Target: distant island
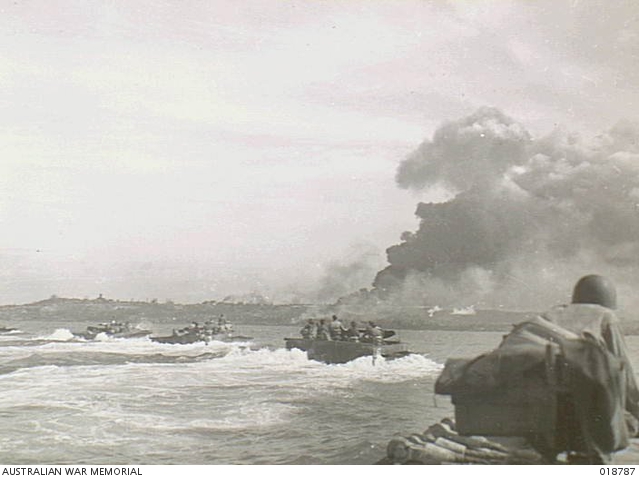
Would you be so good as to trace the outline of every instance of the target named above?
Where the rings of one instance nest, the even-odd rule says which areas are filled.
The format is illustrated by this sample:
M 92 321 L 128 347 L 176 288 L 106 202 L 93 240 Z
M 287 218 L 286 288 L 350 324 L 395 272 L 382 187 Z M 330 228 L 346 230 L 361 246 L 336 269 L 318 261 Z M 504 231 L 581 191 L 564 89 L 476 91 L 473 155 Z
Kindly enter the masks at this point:
M 92 323 L 112 320 L 135 323 L 146 321 L 161 323 L 177 322 L 186 324 L 192 322 L 218 318 L 222 315 L 233 324 L 288 325 L 301 325 L 307 318 L 321 318 L 336 314 L 345 322 L 355 320 L 360 322 L 372 320 L 387 328 L 422 330 L 489 331 L 509 331 L 513 325 L 532 317 L 537 313 L 529 312 L 467 308 L 445 309 L 435 307 L 409 306 L 382 303 L 371 307 L 305 304 L 277 304 L 254 302 L 232 302 L 229 297 L 221 301 L 207 301 L 196 304 L 180 304 L 169 301 L 125 301 L 105 298 L 101 295 L 93 299 L 62 298 L 55 296 L 29 304 L 0 306 L 0 324 L 34 320 L 67 321 L 71 323 Z M 639 335 L 639 321 L 621 321 L 625 334 Z

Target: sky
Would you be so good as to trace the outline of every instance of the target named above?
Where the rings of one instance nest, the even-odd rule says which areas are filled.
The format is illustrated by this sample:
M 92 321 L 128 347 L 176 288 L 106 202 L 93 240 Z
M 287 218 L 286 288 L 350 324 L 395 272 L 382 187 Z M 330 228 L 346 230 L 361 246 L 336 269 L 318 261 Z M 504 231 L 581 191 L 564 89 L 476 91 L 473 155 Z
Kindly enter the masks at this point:
M 385 249 L 399 242 L 403 232 L 418 230 L 417 204 L 449 200 L 452 191 L 440 185 L 420 189 L 399 187 L 396 180 L 400 164 L 443 124 L 472 114 L 482 107 L 495 107 L 524 125 L 532 137 L 541 137 L 559 128 L 590 138 L 613 127 L 620 119 L 635 119 L 639 106 L 639 7 L 632 1 L 356 1 L 164 1 L 20 0 L 0 3 L 0 304 L 24 303 L 52 296 L 169 300 L 190 303 L 256 292 L 277 301 L 333 300 L 349 291 L 371 286 L 377 272 L 388 265 Z

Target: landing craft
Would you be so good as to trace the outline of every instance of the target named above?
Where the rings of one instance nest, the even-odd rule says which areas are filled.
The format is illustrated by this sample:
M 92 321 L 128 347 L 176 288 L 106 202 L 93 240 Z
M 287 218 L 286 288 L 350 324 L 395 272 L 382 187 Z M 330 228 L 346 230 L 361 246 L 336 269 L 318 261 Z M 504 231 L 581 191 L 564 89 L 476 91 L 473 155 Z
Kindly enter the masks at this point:
M 197 323 L 178 330 L 174 330 L 170 336 L 154 336 L 149 339 L 155 342 L 169 344 L 190 344 L 200 342 L 207 343 L 211 341 L 234 342 L 239 342 L 252 340 L 252 337 L 237 335 L 233 334 L 233 326 L 225 320 L 224 320 L 215 325 L 208 320 L 203 326 L 199 326 Z
M 309 360 L 314 360 L 330 364 L 335 364 L 346 363 L 363 356 L 381 357 L 385 359 L 396 359 L 406 356 L 410 354 L 406 346 L 398 341 L 388 341 L 380 345 L 369 343 L 341 341 L 294 338 L 285 338 L 287 350 L 298 349 L 306 352 Z
M 374 360 L 379 357 L 389 360 L 393 359 L 397 359 L 411 354 L 406 345 L 397 340 L 390 340 L 389 338 L 395 335 L 395 331 L 390 330 L 383 331 L 383 339 L 379 342 L 368 342 L 364 339 L 356 341 L 348 340 L 324 340 L 313 338 L 285 338 L 286 346 L 288 350 L 296 349 L 307 352 L 307 359 L 318 361 L 329 364 L 339 364 L 349 362 L 360 357 L 372 356 Z
M 96 339 L 99 334 L 104 334 L 109 337 L 114 338 L 132 338 L 148 336 L 152 333 L 150 330 L 143 329 L 131 326 L 129 323 L 125 323 L 112 321 L 109 323 L 101 323 L 97 326 L 91 326 L 87 327 L 86 331 L 81 333 L 73 333 L 75 336 L 90 340 Z

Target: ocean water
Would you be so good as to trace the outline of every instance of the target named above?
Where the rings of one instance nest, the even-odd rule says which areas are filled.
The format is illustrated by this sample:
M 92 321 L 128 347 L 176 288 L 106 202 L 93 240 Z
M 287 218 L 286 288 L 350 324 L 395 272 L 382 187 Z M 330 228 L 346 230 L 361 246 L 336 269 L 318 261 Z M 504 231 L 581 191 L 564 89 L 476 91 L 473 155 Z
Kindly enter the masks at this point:
M 24 321 L 10 324 L 21 331 L 0 336 L 0 463 L 12 464 L 372 464 L 384 456 L 386 445 L 395 433 L 419 432 L 443 417 L 454 414 L 448 398 L 433 395 L 433 384 L 447 357 L 470 357 L 496 347 L 503 333 L 490 332 L 422 331 L 398 331 L 399 335 L 415 353 L 392 362 L 362 358 L 343 365 L 327 365 L 307 360 L 304 352 L 284 350 L 284 337 L 297 334 L 298 327 L 236 325 L 236 333 L 255 337 L 248 342 L 181 345 L 158 344 L 146 338 L 82 340 L 74 339 L 68 324 L 39 321 Z M 628 337 L 632 358 L 639 358 L 639 337 Z M 144 324 L 154 331 L 166 330 L 166 325 Z

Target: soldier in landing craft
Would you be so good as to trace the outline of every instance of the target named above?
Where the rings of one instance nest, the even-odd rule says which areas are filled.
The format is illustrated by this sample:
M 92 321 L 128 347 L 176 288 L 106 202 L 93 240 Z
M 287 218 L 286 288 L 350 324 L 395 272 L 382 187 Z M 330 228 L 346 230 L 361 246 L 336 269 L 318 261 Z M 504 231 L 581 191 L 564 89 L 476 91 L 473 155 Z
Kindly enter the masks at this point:
M 345 333 L 348 341 L 357 342 L 360 340 L 360 332 L 356 321 L 351 321 L 349 329 Z
M 364 334 L 364 341 L 369 342 L 376 344 L 382 344 L 384 336 L 383 330 L 372 321 L 369 321 Z
M 221 314 L 218 323 L 219 332 L 224 333 L 228 333 L 232 331 L 232 327 L 228 322 L 224 316 L 224 314 Z
M 316 339 L 321 340 L 331 340 L 331 339 L 328 327 L 326 324 L 326 320 L 325 319 L 321 319 L 319 324 L 317 328 Z
M 341 322 L 338 318 L 336 314 L 332 316 L 332 321 L 329 327 L 330 335 L 332 340 L 338 341 L 343 339 L 343 333 L 346 331 Z
M 301 336 L 305 339 L 314 339 L 316 334 L 316 329 L 315 322 L 313 319 L 309 319 L 306 325 L 302 328 L 300 332 Z

